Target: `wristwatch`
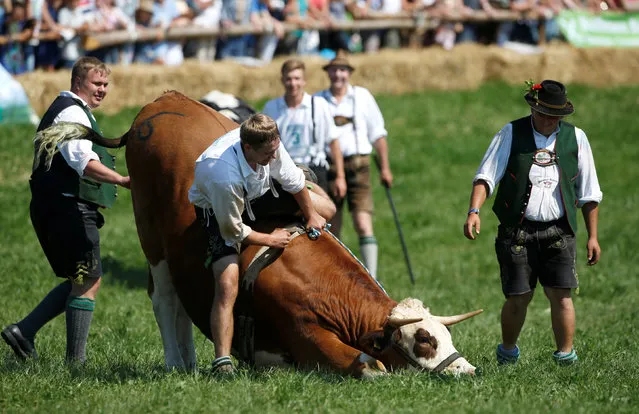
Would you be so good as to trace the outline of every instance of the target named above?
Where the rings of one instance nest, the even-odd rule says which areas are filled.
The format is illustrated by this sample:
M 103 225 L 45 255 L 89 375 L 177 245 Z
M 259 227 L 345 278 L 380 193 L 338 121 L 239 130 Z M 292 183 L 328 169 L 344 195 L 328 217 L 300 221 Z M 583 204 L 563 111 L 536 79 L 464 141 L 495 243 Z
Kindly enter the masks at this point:
M 469 215 L 474 213 L 479 214 L 480 210 L 477 208 L 473 208 L 469 209 L 467 214 Z

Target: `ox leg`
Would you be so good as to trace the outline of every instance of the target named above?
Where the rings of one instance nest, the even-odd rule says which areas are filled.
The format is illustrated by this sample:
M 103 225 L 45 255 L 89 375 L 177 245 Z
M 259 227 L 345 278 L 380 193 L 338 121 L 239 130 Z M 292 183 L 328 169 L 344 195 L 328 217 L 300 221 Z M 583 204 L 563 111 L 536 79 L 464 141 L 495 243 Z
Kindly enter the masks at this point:
M 159 327 L 162 339 L 164 351 L 166 368 L 171 369 L 175 368 L 180 369 L 186 368 L 178 343 L 178 335 L 176 326 L 178 311 L 182 306 L 172 283 L 168 264 L 164 259 L 155 266 L 151 266 L 151 273 L 154 285 L 154 289 L 151 296 L 155 317 Z
M 193 339 L 192 322 L 190 318 L 187 314 L 181 301 L 177 297 L 178 305 L 176 320 L 177 340 L 180 354 L 185 367 L 189 371 L 194 371 L 196 368 L 196 353 Z
M 345 344 L 334 334 L 319 327 L 312 329 L 312 334 L 301 340 L 302 345 L 294 347 L 298 350 L 304 350 L 294 355 L 294 359 L 307 366 L 322 366 L 327 367 L 342 373 L 351 375 L 357 378 L 368 379 L 373 379 L 378 376 L 387 374 L 387 371 L 382 362 L 365 353 Z

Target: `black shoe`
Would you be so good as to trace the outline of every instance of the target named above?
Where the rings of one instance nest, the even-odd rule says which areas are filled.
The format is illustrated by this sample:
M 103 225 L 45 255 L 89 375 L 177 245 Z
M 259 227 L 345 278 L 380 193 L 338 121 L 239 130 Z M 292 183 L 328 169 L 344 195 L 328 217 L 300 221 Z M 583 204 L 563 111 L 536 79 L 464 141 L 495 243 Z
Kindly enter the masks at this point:
M 29 358 L 37 359 L 37 354 L 33 343 L 23 336 L 18 326 L 14 324 L 8 326 L 2 331 L 1 335 L 4 340 L 12 349 L 18 358 L 22 360 L 25 360 Z

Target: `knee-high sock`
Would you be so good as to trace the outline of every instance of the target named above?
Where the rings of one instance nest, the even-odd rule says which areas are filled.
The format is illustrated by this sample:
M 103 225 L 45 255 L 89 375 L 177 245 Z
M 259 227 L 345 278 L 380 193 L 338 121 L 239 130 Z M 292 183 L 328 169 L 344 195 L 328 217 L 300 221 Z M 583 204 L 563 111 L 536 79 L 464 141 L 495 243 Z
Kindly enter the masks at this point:
M 67 304 L 66 313 L 67 341 L 66 358 L 67 362 L 75 362 L 84 363 L 86 359 L 86 346 L 90 327 L 95 306 L 95 301 L 88 298 L 80 297 L 70 296 Z
M 23 336 L 27 339 L 33 342 L 35 336 L 40 329 L 47 323 L 54 318 L 59 315 L 65 310 L 68 297 L 72 287 L 70 281 L 65 281 L 53 288 L 31 312 L 17 324 Z
M 360 250 L 362 256 L 362 260 L 371 275 L 375 278 L 377 278 L 377 269 L 378 249 L 378 245 L 375 236 L 368 236 L 359 238 Z

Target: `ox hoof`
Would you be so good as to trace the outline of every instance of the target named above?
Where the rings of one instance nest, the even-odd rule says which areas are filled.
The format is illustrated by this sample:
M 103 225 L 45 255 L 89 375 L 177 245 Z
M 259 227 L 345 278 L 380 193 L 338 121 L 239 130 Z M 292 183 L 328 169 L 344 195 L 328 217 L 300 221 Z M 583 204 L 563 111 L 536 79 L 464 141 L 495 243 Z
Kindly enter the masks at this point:
M 361 379 L 374 379 L 380 376 L 388 374 L 387 370 L 382 362 L 366 354 L 362 353 L 359 358 L 359 360 L 363 366 L 361 372 Z

